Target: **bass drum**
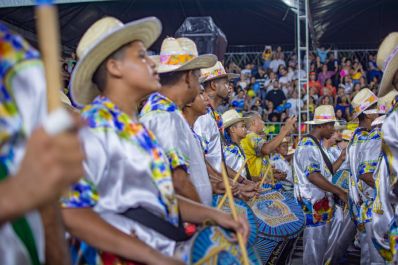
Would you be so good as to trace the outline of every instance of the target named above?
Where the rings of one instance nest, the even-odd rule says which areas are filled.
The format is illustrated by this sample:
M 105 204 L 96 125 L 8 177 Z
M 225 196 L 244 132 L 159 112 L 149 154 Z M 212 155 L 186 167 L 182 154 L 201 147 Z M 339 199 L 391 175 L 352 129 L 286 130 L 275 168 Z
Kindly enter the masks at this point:
M 243 262 L 239 245 L 234 238 L 233 232 L 224 229 L 217 226 L 205 226 L 192 238 L 190 251 L 189 264 L 193 265 L 197 264 L 206 265 L 241 265 Z M 251 265 L 261 265 L 260 258 L 253 247 L 247 247 L 249 261 Z
M 258 227 L 258 237 L 255 246 L 262 260 L 262 264 L 288 264 L 298 237 L 305 227 L 305 218 L 301 207 L 297 202 L 292 193 L 283 191 L 280 183 L 273 186 L 265 183 L 263 192 L 248 203 L 256 216 Z
M 241 216 L 246 216 L 246 220 L 247 219 L 249 224 L 250 232 L 248 239 L 248 246 L 252 246 L 255 244 L 257 237 L 258 232 L 257 223 L 256 217 L 253 212 L 249 205 L 242 200 L 235 198 L 234 197 L 234 202 L 236 210 L 237 210 L 237 214 Z M 223 196 L 224 195 L 213 195 L 213 199 L 212 203 L 213 207 L 217 207 Z M 226 199 L 221 209 L 222 210 L 229 213 L 231 212 L 228 199 Z

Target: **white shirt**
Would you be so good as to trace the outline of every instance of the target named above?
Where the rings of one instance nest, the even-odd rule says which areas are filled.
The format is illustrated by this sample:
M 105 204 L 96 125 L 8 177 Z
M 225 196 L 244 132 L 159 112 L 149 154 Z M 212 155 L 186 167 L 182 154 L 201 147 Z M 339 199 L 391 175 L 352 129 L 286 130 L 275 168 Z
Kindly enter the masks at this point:
M 284 60 L 278 59 L 276 60 L 272 60 L 269 67 L 272 69 L 274 73 L 277 73 L 278 69 L 280 65 L 286 66 L 286 64 Z
M 300 113 L 301 108 L 303 108 L 304 104 L 303 105 L 303 100 L 299 99 L 296 99 L 290 98 L 286 101 L 291 104 L 291 106 L 288 110 L 288 115 L 290 116 L 294 115 L 298 116 Z

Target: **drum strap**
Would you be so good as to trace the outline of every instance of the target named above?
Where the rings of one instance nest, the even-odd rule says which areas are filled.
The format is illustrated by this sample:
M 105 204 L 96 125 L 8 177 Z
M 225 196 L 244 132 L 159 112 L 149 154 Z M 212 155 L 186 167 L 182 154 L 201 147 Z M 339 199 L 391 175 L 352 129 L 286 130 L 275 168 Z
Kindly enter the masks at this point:
M 322 155 L 322 157 L 325 163 L 332 175 L 334 175 L 333 166 L 333 165 L 330 160 L 326 153 L 324 151 L 322 147 L 317 138 L 309 134 L 306 136 L 312 139 L 316 144 L 320 150 Z
M 180 216 L 178 226 L 175 226 L 161 217 L 152 213 L 146 209 L 142 207 L 138 207 L 136 208 L 131 208 L 121 214 L 131 220 L 132 220 L 137 222 L 142 225 L 153 230 L 174 241 L 178 242 L 187 241 L 190 237 L 185 233 L 185 229 Z

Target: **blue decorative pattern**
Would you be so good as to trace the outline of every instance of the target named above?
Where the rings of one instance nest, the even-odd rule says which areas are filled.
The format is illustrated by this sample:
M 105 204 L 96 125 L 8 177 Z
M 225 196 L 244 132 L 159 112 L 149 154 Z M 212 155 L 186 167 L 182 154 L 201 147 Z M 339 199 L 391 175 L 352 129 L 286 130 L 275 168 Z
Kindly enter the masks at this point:
M 263 192 L 253 201 L 249 203 L 253 211 L 257 218 L 258 225 L 259 237 L 264 237 L 278 241 L 284 240 L 287 238 L 296 238 L 303 229 L 305 224 L 305 220 L 303 210 L 292 195 L 285 192 L 281 192 L 282 186 L 281 184 Z M 270 188 L 270 185 L 264 185 L 263 188 Z
M 249 206 L 243 201 L 239 199 L 235 198 L 234 199 L 234 203 L 236 206 L 238 212 L 238 216 L 244 214 L 249 224 L 250 232 L 248 240 L 248 246 L 252 246 L 255 242 L 258 234 L 257 221 L 255 216 L 253 212 Z M 213 207 L 217 207 L 223 195 L 213 195 L 213 204 L 212 202 Z M 229 205 L 228 198 L 221 209 L 222 210 L 229 213 L 231 212 Z M 244 213 L 240 212 L 243 211 Z
M 215 226 L 207 226 L 209 227 L 204 227 L 201 231 L 197 233 L 192 241 L 191 254 L 190 252 L 189 264 L 195 264 L 217 248 L 221 247 L 223 249 L 218 254 L 209 259 L 209 261 L 205 264 L 224 265 L 238 265 L 242 264 L 241 254 L 237 243 L 232 243 L 233 239 L 231 232 Z M 251 265 L 260 265 L 261 263 L 257 253 L 252 247 L 248 248 L 248 253 L 249 261 Z

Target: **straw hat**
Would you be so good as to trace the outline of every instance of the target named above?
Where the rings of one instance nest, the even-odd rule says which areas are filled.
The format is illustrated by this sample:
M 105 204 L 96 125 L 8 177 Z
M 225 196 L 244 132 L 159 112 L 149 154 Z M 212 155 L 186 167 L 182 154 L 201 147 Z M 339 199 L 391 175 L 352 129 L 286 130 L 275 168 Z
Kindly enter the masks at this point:
M 378 102 L 378 107 L 381 112 L 387 113 L 392 107 L 393 102 L 398 95 L 398 91 L 394 90 L 392 90 L 384 96 L 383 97 L 379 97 Z
M 291 155 L 295 153 L 296 149 L 291 146 L 289 146 L 288 149 L 287 155 Z
M 151 46 L 161 33 L 161 23 L 157 18 L 151 17 L 138 20 L 125 24 L 113 17 L 105 17 L 94 23 L 85 33 L 78 44 L 77 53 L 79 60 L 73 73 L 71 79 L 72 97 L 75 102 L 80 105 L 88 105 L 100 93 L 97 87 L 92 81 L 93 75 L 101 63 L 110 55 L 124 45 L 137 40 L 142 41 L 145 47 Z
M 241 121 L 246 121 L 247 119 L 248 118 L 244 118 L 235 110 L 228 110 L 222 115 L 223 125 L 224 123 L 224 128 L 227 128 Z
M 333 107 L 334 106 L 328 105 L 320 105 L 315 109 L 314 116 L 314 120 L 305 122 L 307 124 L 315 125 L 320 124 L 328 123 L 337 121 Z
M 227 73 L 226 73 L 225 69 L 220 61 L 216 61 L 218 62 L 212 67 L 204 69 L 201 70 L 201 75 L 200 79 L 201 83 L 203 83 L 212 80 L 222 78 L 228 78 L 228 80 L 232 80 L 233 79 L 238 78 L 241 76 L 239 74 Z
M 73 107 L 71 102 L 69 98 L 61 91 L 59 91 L 60 98 L 61 102 L 65 108 L 73 111 L 79 111 Z
M 386 115 L 381 115 L 383 116 L 380 116 L 374 120 L 371 124 L 372 128 L 373 127 L 383 124 L 384 121 L 386 117 Z
M 196 45 L 193 41 L 187 38 L 177 38 L 177 39 L 169 37 L 163 40 L 160 52 L 160 55 L 150 57 L 154 60 L 158 67 L 158 74 L 167 73 L 177 71 L 185 71 L 197 69 L 207 68 L 213 66 L 217 61 L 217 56 L 210 54 L 200 55 L 199 57 Z
M 339 121 L 336 121 L 334 125 L 335 130 L 340 131 L 346 129 L 346 125 L 341 124 Z
M 353 133 L 353 131 L 349 130 L 343 130 L 341 134 L 342 139 L 346 141 L 350 141 L 352 137 Z
M 376 103 L 377 103 L 378 99 L 376 95 L 370 90 L 366 88 L 364 88 L 358 92 L 353 99 L 351 103 L 354 110 L 353 115 L 353 119 L 357 118 L 360 114 L 364 112 L 367 114 L 376 114 L 380 112 L 377 109 L 366 111 L 367 109 Z
M 377 64 L 379 68 L 383 71 L 383 76 L 380 84 L 378 96 L 381 97 L 387 94 L 391 90 L 393 89 L 392 82 L 395 74 L 398 69 L 398 32 L 393 32 L 388 35 L 383 41 L 380 46 L 377 55 Z

